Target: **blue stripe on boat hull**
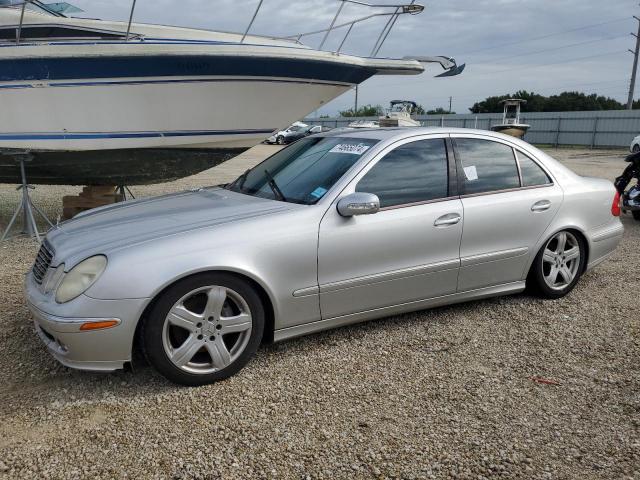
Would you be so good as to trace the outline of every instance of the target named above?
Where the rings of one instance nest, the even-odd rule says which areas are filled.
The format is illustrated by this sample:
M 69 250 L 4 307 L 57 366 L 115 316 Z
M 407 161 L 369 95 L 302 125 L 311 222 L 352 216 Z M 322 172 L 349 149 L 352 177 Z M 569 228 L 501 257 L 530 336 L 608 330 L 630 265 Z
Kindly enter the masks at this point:
M 81 133 L 77 132 L 51 133 L 0 133 L 0 141 L 19 141 L 42 140 L 82 140 L 105 139 L 157 138 L 170 137 L 205 136 L 236 135 L 267 135 L 273 133 L 276 129 L 272 128 L 270 129 L 232 130 L 174 131 L 138 132 L 91 132 Z
M 342 83 L 334 83 L 323 81 L 284 79 L 254 78 L 227 78 L 223 79 L 209 78 L 203 79 L 186 79 L 174 80 L 168 79 L 146 80 L 87 81 L 81 82 L 67 82 L 51 83 L 46 86 L 51 87 L 70 87 L 128 85 L 167 84 L 211 83 L 231 82 L 236 83 L 251 82 L 276 83 L 312 84 L 343 87 L 348 86 Z M 39 88 L 32 84 L 7 84 L 0 85 L 0 89 L 12 89 Z
M 298 79 L 318 80 L 358 84 L 373 76 L 376 72 L 374 68 L 316 60 L 301 60 L 286 58 L 210 55 L 154 55 L 150 56 L 59 57 L 0 60 L 0 81 L 74 80 L 108 78 L 122 78 L 212 76 L 279 77 Z

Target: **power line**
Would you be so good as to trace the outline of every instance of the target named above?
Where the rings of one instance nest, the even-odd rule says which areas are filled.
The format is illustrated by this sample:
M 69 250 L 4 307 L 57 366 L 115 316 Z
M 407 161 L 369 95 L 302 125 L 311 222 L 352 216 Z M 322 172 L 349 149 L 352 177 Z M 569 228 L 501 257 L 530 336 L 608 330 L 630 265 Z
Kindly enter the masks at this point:
M 619 22 L 630 19 L 627 17 L 622 17 L 606 21 L 582 26 L 562 31 L 529 38 L 496 46 L 485 47 L 468 52 L 464 55 L 484 51 L 498 49 L 502 50 L 507 46 L 516 45 L 548 38 Z M 564 64 L 606 56 L 615 55 L 626 52 L 616 51 L 599 54 L 591 55 L 555 62 L 519 67 L 505 69 L 491 72 L 481 73 L 478 75 L 484 75 L 489 74 L 493 75 L 501 73 Z M 622 38 L 622 35 L 608 38 L 604 38 L 564 45 L 506 57 L 503 57 L 493 60 L 495 62 L 525 56 L 538 54 L 600 42 L 604 42 Z M 406 82 L 402 81 L 378 85 L 376 87 L 417 84 L 422 83 L 422 79 L 411 82 Z M 590 85 L 612 83 L 618 83 L 621 81 L 614 81 L 594 82 L 581 85 Z M 465 96 L 458 96 L 455 98 L 477 98 L 477 95 L 467 95 Z M 448 99 L 448 97 L 443 97 L 443 99 Z
M 515 68 L 511 68 L 490 72 L 482 73 L 478 75 L 484 75 L 489 74 L 493 75 L 506 72 L 522 70 L 537 68 L 545 66 L 558 65 L 562 64 L 573 63 L 579 61 L 602 57 L 607 56 L 616 55 L 622 53 L 627 53 L 626 49 L 625 51 L 615 51 L 607 52 L 600 54 L 592 55 L 566 60 L 542 64 L 538 64 L 529 66 Z
M 492 62 L 497 62 L 514 58 L 519 58 L 524 56 L 528 56 L 537 54 L 560 50 L 562 49 L 585 45 L 590 44 L 609 41 L 627 37 L 627 35 L 621 35 L 613 37 L 596 39 L 587 41 L 564 45 L 535 51 L 527 53 L 523 53 L 500 58 L 496 59 L 491 59 Z
M 500 58 L 491 60 L 493 62 L 498 62 L 504 60 L 537 54 L 552 51 L 560 50 L 565 48 L 569 48 L 598 42 L 604 42 L 619 39 L 627 36 L 625 35 L 622 35 L 613 37 L 587 41 L 570 44 L 563 45 L 547 49 L 526 53 L 505 57 Z M 399 81 L 391 83 L 384 84 L 378 86 L 386 86 L 405 85 L 415 83 L 419 83 L 423 80 L 416 80 L 418 81 L 409 82 Z M 481 65 L 484 63 L 480 63 L 477 65 Z M 529 68 L 528 66 L 523 68 Z
M 574 84 L 569 84 L 550 86 L 544 86 L 539 88 L 546 90 L 566 90 L 566 89 L 584 86 L 599 85 L 611 84 L 612 86 L 600 91 L 599 93 L 605 92 L 615 88 L 617 93 L 621 91 L 620 89 L 625 87 L 622 86 L 627 83 L 626 80 L 609 80 L 605 81 Z M 455 97 L 457 100 L 470 98 L 475 99 L 480 96 L 487 95 L 486 91 L 484 92 L 477 91 L 476 93 L 468 93 L 465 95 L 456 95 Z M 447 102 L 451 98 L 447 95 L 442 97 L 428 97 L 422 100 L 424 102 L 430 102 L 434 103 L 441 102 Z
M 629 19 L 629 17 L 622 17 L 620 18 L 614 19 L 607 21 L 583 26 L 567 30 L 535 37 L 531 37 L 523 40 L 486 47 L 462 53 L 461 55 L 465 55 L 493 49 L 502 49 L 505 47 L 539 40 L 574 32 L 609 24 L 620 22 Z
M 615 51 L 613 52 L 605 52 L 607 53 L 593 55 L 555 62 L 542 64 L 537 64 L 528 66 L 504 69 L 502 70 L 475 74 L 478 75 L 494 75 L 494 74 L 540 67 L 545 66 L 563 64 L 605 56 L 614 55 L 622 53 L 626 53 L 626 51 Z M 425 81 L 421 79 L 420 80 L 410 81 L 399 81 L 376 85 L 376 87 L 382 87 L 402 85 L 402 86 L 421 83 Z

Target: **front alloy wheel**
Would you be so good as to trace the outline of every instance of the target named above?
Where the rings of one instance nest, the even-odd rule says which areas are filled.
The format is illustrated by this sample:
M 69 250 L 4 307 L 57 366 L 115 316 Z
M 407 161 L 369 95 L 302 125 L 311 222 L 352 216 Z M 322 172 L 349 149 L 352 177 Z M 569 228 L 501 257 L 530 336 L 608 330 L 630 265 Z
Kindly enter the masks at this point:
M 241 369 L 255 353 L 262 337 L 264 322 L 264 311 L 259 297 L 252 287 L 241 279 L 232 275 L 212 273 L 189 278 L 174 285 L 160 298 L 143 326 L 143 343 L 149 362 L 171 381 L 187 385 L 201 385 L 229 377 Z
M 570 231 L 561 231 L 552 236 L 546 243 L 536 257 L 532 266 L 531 278 L 540 293 L 549 298 L 559 298 L 567 294 L 574 288 L 584 269 L 585 256 L 586 250 L 583 240 Z

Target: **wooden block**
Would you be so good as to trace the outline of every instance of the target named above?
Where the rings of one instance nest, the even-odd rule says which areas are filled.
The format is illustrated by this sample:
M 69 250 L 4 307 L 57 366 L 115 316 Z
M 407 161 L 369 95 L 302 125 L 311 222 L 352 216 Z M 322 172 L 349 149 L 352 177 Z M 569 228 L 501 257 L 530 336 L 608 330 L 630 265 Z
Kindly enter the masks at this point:
M 81 212 L 86 210 L 116 203 L 124 200 L 123 195 L 117 192 L 117 187 L 113 186 L 85 186 L 81 193 L 75 196 L 63 196 L 63 214 L 65 219 L 71 218 Z
M 83 192 L 87 192 L 91 196 L 97 196 L 114 194 L 117 188 L 118 187 L 112 186 L 88 186 L 83 188 Z

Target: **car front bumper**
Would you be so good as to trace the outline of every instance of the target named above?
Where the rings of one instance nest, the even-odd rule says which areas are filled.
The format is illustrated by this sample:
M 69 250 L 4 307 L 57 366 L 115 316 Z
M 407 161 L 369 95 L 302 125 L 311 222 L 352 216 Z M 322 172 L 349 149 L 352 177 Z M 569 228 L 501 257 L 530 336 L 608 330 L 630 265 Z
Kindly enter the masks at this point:
M 25 279 L 25 296 L 34 320 L 36 332 L 53 357 L 65 366 L 76 369 L 94 371 L 111 371 L 123 368 L 124 364 L 130 361 L 136 327 L 138 321 L 149 299 L 99 300 L 83 295 L 65 304 L 56 303 L 53 294 L 43 294 L 30 272 Z M 107 329 L 82 331 L 80 327 L 85 323 L 106 320 L 117 320 L 117 325 Z

